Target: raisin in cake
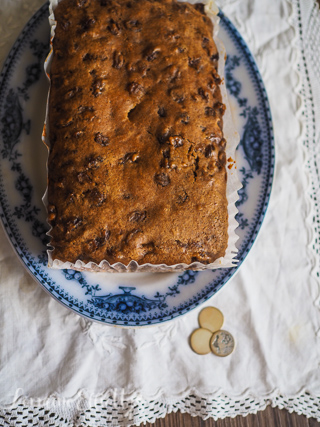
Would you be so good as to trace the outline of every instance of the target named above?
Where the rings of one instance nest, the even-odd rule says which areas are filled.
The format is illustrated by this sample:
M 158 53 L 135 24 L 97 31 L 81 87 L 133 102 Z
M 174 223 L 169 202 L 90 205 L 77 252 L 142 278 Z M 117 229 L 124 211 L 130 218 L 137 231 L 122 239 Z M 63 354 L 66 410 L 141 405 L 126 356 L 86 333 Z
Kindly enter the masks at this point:
M 222 129 L 224 108 L 219 87 L 221 80 L 217 72 L 219 56 L 213 38 L 213 23 L 205 14 L 203 4 L 193 5 L 170 0 L 62 0 L 55 10 L 56 27 L 53 48 L 54 54 L 51 69 L 51 90 L 49 102 L 48 218 L 51 226 L 52 259 L 74 262 L 81 260 L 85 263 L 106 260 L 111 264 L 119 262 L 127 265 L 132 259 L 141 264 L 211 263 L 225 254 L 228 241 L 228 218 L 226 192 L 226 167 L 225 142 Z

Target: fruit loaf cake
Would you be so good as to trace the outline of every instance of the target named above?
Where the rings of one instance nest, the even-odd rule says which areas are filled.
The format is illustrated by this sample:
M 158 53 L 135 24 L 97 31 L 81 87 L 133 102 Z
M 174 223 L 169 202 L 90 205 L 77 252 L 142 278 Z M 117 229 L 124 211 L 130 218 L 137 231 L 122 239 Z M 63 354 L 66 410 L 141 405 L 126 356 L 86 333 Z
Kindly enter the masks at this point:
M 48 220 L 51 226 L 51 259 L 74 263 L 79 260 L 85 263 L 107 261 L 112 265 L 119 262 L 127 266 L 134 259 L 138 264 L 169 265 L 198 262 L 208 264 L 224 256 L 228 243 L 228 214 L 226 192 L 226 141 L 223 134 L 223 115 L 225 110 L 220 91 L 221 80 L 217 70 L 219 55 L 213 37 L 213 24 L 205 12 L 203 3 L 194 5 L 173 0 L 61 0 L 54 12 L 56 23 L 50 76 L 51 84 L 48 112 L 48 135 L 50 146 L 48 164 Z

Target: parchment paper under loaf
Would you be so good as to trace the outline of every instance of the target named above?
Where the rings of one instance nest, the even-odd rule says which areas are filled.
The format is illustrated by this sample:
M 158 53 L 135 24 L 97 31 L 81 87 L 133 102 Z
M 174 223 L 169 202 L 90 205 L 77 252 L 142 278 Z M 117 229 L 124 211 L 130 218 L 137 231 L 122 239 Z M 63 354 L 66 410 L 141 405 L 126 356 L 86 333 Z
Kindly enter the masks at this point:
M 238 211 L 235 204 L 238 199 L 238 191 L 242 186 L 238 178 L 236 171 L 236 162 L 230 170 L 227 166 L 227 186 L 226 193 L 228 204 L 228 247 L 224 256 L 209 264 L 203 264 L 199 262 L 195 262 L 191 264 L 184 263 L 172 265 L 160 264 L 155 265 L 149 263 L 140 265 L 134 260 L 130 262 L 127 266 L 119 262 L 111 265 L 106 259 L 97 264 L 92 261 L 86 264 L 78 259 L 76 263 L 64 262 L 56 259 L 52 260 L 52 249 L 48 250 L 48 266 L 54 268 L 84 270 L 97 272 L 101 271 L 106 272 L 173 272 L 186 270 L 188 269 L 199 270 L 234 267 L 238 261 L 235 258 L 238 251 L 236 247 L 236 243 L 238 237 L 235 231 L 238 226 L 235 217 Z M 226 158 L 236 159 L 235 151 L 239 141 L 239 135 L 235 128 L 228 100 L 224 76 L 224 72 L 226 52 L 222 42 L 218 37 L 219 27 L 219 18 L 217 15 L 219 11 L 214 1 L 210 0 L 203 0 L 201 3 L 205 5 L 205 11 L 208 17 L 212 20 L 214 28 L 214 38 L 219 54 L 218 73 L 223 81 L 220 86 L 222 101 L 226 106 L 226 110 L 223 119 L 223 130 L 224 136 L 227 142 L 226 149 Z M 52 42 L 55 32 L 56 22 L 54 16 L 54 11 L 59 2 L 64 0 L 50 0 L 49 9 L 50 12 L 49 21 L 51 28 L 51 49 L 44 66 L 47 77 L 50 79 L 50 67 L 53 55 Z M 48 120 L 48 101 L 43 134 L 41 138 L 50 151 Z M 47 189 L 42 199 L 47 208 Z M 195 4 L 200 2 L 195 0 L 189 0 L 188 3 Z M 47 234 L 50 236 L 50 229 Z M 48 99 L 49 100 L 50 91 L 49 90 Z

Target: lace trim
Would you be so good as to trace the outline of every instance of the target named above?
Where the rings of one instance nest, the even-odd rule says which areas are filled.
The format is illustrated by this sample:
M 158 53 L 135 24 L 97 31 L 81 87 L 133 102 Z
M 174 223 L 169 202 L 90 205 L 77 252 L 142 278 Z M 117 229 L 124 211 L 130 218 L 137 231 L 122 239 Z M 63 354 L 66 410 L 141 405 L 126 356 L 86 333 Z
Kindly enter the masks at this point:
M 304 37 L 306 48 L 306 53 L 308 57 L 308 60 L 317 78 L 317 81 L 320 82 L 320 47 L 319 43 L 320 37 L 320 14 L 319 5 L 316 1 L 313 6 L 308 26 L 306 30 L 306 36 Z
M 0 410 L 0 426 L 24 425 L 45 426 L 72 426 L 76 427 L 111 426 L 128 426 L 139 425 L 146 422 L 153 423 L 159 418 L 164 418 L 168 413 L 180 411 L 195 416 L 199 416 L 204 419 L 212 418 L 215 420 L 227 417 L 233 417 L 240 415 L 254 414 L 266 408 L 270 404 L 281 409 L 287 409 L 290 413 L 295 412 L 301 415 L 315 418 L 320 422 L 320 398 L 312 396 L 308 392 L 304 392 L 299 395 L 291 398 L 285 397 L 278 393 L 271 397 L 262 399 L 250 396 L 246 397 L 233 398 L 223 395 L 212 398 L 201 397 L 191 394 L 177 401 L 169 402 L 162 398 L 155 400 L 144 399 L 136 394 L 129 399 L 121 398 L 121 394 L 111 394 L 107 397 L 86 399 L 80 396 L 74 401 L 52 398 L 47 399 L 42 405 L 36 405 L 33 399 L 18 399 L 22 402 L 9 408 Z
M 309 182 L 308 195 L 309 193 L 307 223 L 309 225 L 310 231 L 309 235 L 311 236 L 308 254 L 312 260 L 313 270 L 313 275 L 318 285 L 318 296 L 320 292 L 319 280 L 320 264 L 320 190 L 320 154 L 318 145 L 320 141 L 320 125 L 317 130 L 316 115 L 317 106 L 320 110 L 320 86 L 316 83 L 320 78 L 320 19 L 319 8 L 315 0 L 305 28 L 301 8 L 301 3 L 303 0 L 294 0 L 294 6 L 296 10 L 295 19 L 295 26 L 298 30 L 298 46 L 301 54 L 298 69 L 301 79 L 299 90 L 300 98 L 302 102 L 301 109 L 301 116 L 303 119 L 304 131 L 302 137 L 302 141 L 305 151 L 306 168 L 308 173 Z M 318 94 L 318 105 L 316 106 L 314 102 L 316 91 Z M 315 303 L 320 309 L 320 302 L 319 297 Z
M 319 172 L 320 158 L 319 146 L 320 140 L 320 125 L 318 120 L 320 113 L 320 15 L 319 6 L 315 0 L 309 19 L 307 29 L 301 28 L 304 43 L 302 50 L 303 59 L 302 70 L 304 77 L 305 84 L 303 88 L 306 113 L 306 118 L 309 123 L 309 137 L 306 143 L 309 149 L 309 168 L 312 179 L 312 187 L 310 196 L 314 206 L 315 214 L 313 220 L 314 241 L 312 247 L 317 256 L 315 262 L 318 280 L 320 269 L 320 242 L 319 238 L 320 234 L 320 176 Z M 320 296 L 317 302 L 320 309 Z M 303 30 L 305 30 L 305 35 L 303 35 Z

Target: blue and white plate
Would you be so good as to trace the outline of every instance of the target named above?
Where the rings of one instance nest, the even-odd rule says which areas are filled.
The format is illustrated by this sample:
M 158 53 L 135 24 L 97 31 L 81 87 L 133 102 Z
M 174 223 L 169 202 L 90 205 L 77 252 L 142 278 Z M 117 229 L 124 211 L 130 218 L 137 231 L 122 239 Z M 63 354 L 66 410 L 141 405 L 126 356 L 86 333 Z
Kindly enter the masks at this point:
M 248 48 L 240 35 L 228 19 L 221 12 L 221 26 L 220 37 L 225 45 L 228 56 L 226 67 L 226 81 L 231 100 L 237 112 L 241 142 L 237 152 L 238 171 L 243 184 L 238 205 L 239 263 L 236 268 L 220 269 L 212 271 L 159 274 L 137 273 L 128 274 L 82 273 L 71 270 L 53 270 L 46 267 L 46 253 L 47 233 L 46 214 L 41 200 L 46 186 L 46 164 L 47 152 L 41 140 L 41 135 L 44 119 L 48 86 L 43 70 L 43 63 L 48 51 L 49 35 L 48 6 L 46 3 L 30 20 L 11 50 L 0 77 L 0 216 L 6 232 L 18 256 L 37 281 L 56 299 L 77 313 L 99 322 L 124 326 L 141 326 L 160 323 L 177 317 L 191 310 L 212 296 L 232 277 L 243 261 L 251 248 L 261 226 L 269 201 L 274 169 L 274 151 L 272 121 L 266 93 L 257 67 Z

